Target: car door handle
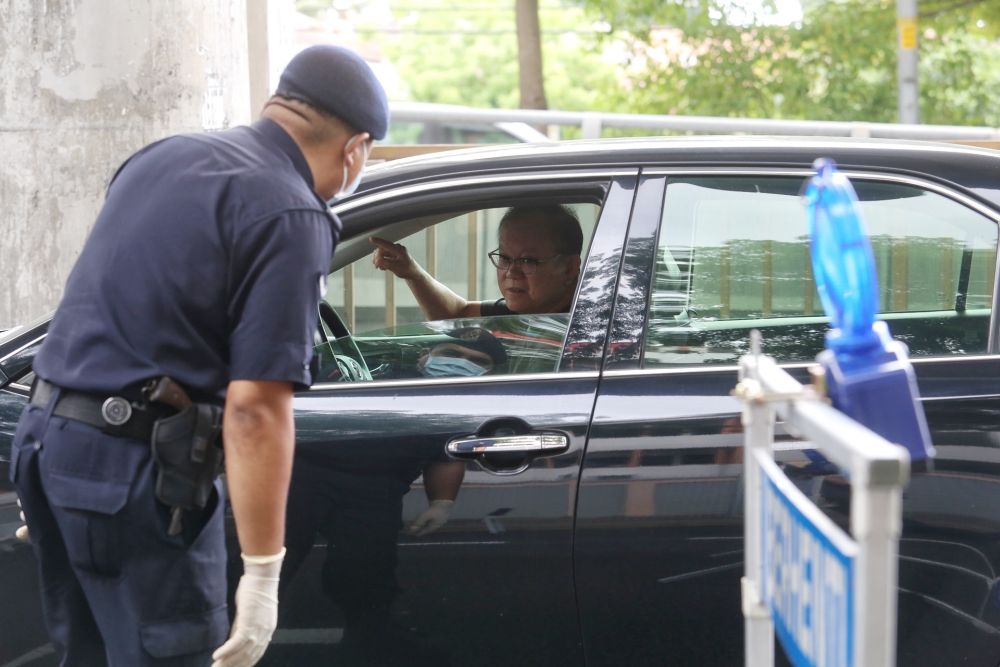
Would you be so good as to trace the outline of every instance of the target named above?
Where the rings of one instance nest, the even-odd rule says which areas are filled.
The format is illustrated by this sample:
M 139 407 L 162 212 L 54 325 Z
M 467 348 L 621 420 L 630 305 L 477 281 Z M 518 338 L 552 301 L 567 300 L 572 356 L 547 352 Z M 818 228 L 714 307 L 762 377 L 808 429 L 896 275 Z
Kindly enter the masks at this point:
M 568 449 L 569 444 L 568 439 L 565 435 L 552 433 L 503 436 L 460 438 L 449 442 L 446 447 L 447 453 L 453 456 L 469 458 L 481 455 L 498 454 L 534 454 L 555 453 Z

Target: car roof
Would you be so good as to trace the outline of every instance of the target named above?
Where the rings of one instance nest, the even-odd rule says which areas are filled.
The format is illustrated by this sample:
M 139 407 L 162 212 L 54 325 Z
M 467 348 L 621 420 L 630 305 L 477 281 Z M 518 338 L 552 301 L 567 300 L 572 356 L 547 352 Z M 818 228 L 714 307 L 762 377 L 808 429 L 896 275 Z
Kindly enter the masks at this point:
M 817 157 L 833 158 L 842 169 L 859 169 L 905 173 L 944 182 L 964 189 L 1000 209 L 1000 151 L 956 144 L 904 140 L 833 137 L 713 136 L 647 137 L 493 146 L 444 151 L 377 164 L 368 170 L 359 194 L 411 182 L 464 175 L 550 169 L 648 167 L 672 168 L 729 167 L 809 168 Z

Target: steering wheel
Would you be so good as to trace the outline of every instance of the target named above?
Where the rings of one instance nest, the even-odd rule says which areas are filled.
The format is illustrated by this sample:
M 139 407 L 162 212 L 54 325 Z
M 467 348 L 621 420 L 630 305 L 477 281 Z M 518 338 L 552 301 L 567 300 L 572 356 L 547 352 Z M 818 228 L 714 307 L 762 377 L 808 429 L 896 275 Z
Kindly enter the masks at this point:
M 338 366 L 343 370 L 342 381 L 371 381 L 372 377 L 364 358 L 346 326 L 333 307 L 325 301 L 319 301 L 319 315 L 322 323 L 326 325 L 333 334 L 333 340 L 328 339 L 321 325 L 320 332 L 325 342 L 331 346 L 331 350 L 337 358 Z M 340 355 L 336 354 L 337 347 L 345 353 Z

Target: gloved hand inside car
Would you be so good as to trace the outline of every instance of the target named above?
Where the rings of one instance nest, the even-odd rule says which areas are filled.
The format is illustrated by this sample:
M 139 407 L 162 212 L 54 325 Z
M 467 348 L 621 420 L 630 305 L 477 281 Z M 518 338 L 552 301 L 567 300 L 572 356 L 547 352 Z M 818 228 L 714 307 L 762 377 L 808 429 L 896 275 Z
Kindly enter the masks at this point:
M 29 539 L 29 532 L 24 513 L 21 504 L 19 497 L 16 501 L 19 511 L 20 520 L 26 523 L 17 528 L 15 532 L 15 536 L 18 540 L 27 542 Z
M 447 521 L 449 517 L 452 505 L 455 504 L 453 500 L 440 499 L 430 501 L 428 508 L 412 521 L 407 528 L 408 533 L 415 536 L 423 536 L 431 533 L 441 528 Z
M 213 653 L 212 667 L 252 667 L 263 655 L 270 641 L 277 624 L 278 588 L 280 571 L 285 552 L 284 547 L 280 553 L 270 556 L 249 556 L 243 553 L 244 573 L 239 582 L 235 597 L 236 613 L 229 639 Z

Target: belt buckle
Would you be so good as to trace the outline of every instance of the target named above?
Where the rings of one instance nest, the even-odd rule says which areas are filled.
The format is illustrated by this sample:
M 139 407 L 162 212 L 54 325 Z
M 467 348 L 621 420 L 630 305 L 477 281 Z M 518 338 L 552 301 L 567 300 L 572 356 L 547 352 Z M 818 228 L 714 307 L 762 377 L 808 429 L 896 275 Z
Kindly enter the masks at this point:
M 128 422 L 132 415 L 132 406 L 128 400 L 120 396 L 111 396 L 104 401 L 101 408 L 101 414 L 104 420 L 111 426 L 121 426 Z

